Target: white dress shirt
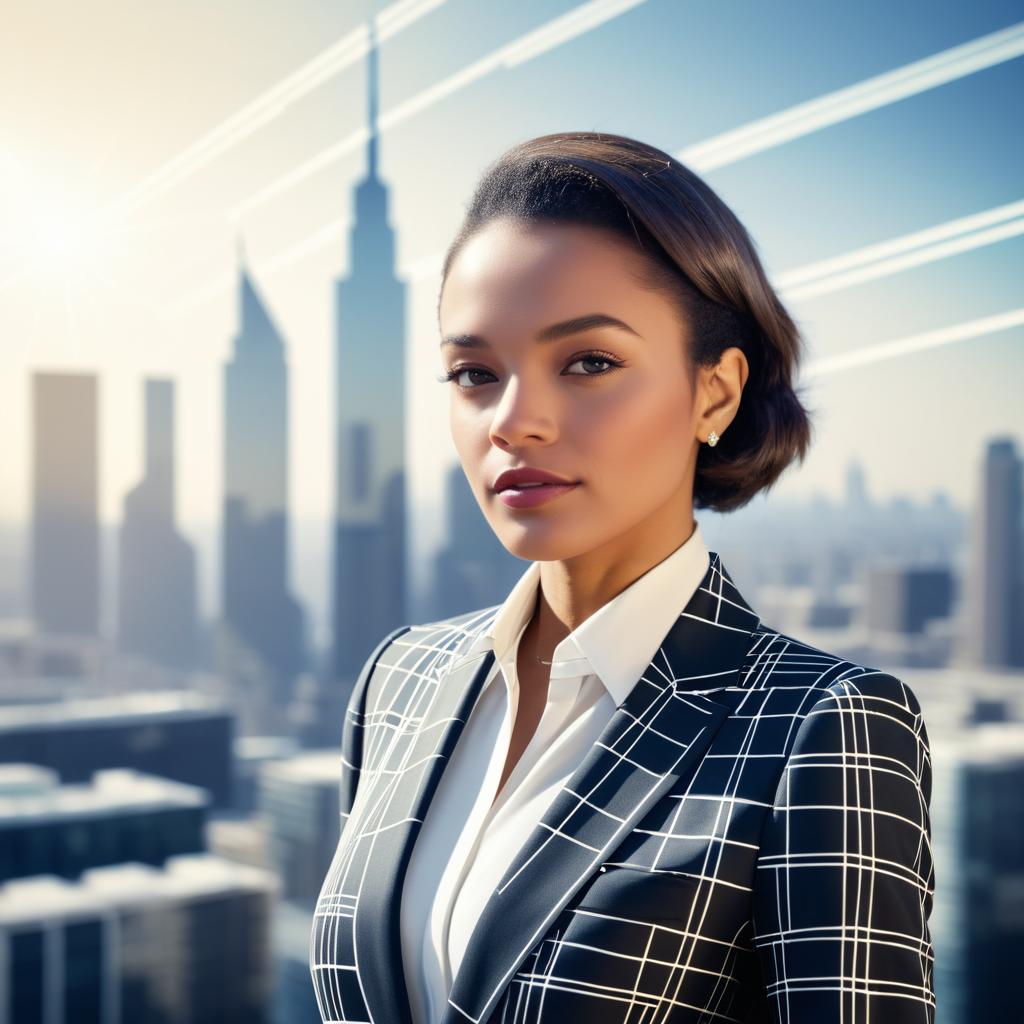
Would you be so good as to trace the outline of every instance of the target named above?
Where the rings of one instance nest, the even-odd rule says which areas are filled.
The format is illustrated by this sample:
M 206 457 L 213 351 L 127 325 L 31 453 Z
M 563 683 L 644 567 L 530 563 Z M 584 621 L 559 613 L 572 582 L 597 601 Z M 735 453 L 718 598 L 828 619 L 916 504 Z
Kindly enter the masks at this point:
M 541 563 L 532 561 L 498 610 L 491 629 L 480 634 L 465 654 L 495 649 L 494 664 L 442 776 L 413 849 L 401 899 L 401 932 L 404 974 L 415 1024 L 439 1024 L 447 1005 L 447 997 L 480 913 L 514 856 L 656 654 L 671 625 L 697 588 L 711 562 L 697 522 L 688 540 L 582 622 L 554 648 L 546 704 L 534 734 L 492 808 L 491 804 L 506 761 L 518 704 L 517 655 L 519 640 L 534 612 Z

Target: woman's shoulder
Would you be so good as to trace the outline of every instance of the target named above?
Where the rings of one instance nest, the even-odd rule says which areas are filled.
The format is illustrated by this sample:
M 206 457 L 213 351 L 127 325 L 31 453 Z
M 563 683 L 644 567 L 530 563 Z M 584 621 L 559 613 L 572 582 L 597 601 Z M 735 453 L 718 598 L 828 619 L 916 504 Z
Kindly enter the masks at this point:
M 858 712 L 896 713 L 906 720 L 920 723 L 922 712 L 919 700 L 911 685 L 900 677 L 897 670 L 891 671 L 854 659 L 760 623 L 752 634 L 749 654 L 743 669 L 743 685 L 755 688 L 780 687 L 810 691 L 811 702 L 821 711 L 830 708 Z

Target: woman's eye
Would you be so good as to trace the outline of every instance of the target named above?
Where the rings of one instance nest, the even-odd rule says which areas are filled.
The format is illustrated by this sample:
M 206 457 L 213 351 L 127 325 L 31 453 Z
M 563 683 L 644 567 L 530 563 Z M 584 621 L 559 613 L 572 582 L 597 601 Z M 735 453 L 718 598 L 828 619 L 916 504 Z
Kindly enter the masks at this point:
M 581 363 L 602 363 L 608 366 L 616 365 L 610 359 L 595 355 L 591 355 L 578 358 L 568 365 L 572 366 Z M 585 372 L 581 375 L 598 376 L 602 373 L 591 373 Z
M 473 383 L 465 384 L 461 383 L 459 379 L 463 374 L 482 374 L 487 375 L 489 372 L 480 368 L 469 367 L 452 371 L 452 377 L 460 387 L 468 389 L 478 386 L 482 382 L 478 381 Z

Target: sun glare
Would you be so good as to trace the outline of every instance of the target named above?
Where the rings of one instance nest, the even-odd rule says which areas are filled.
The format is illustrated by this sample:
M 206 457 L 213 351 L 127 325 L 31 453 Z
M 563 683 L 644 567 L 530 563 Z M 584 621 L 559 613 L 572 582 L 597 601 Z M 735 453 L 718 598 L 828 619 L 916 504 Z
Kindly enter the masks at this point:
M 3 244 L 5 269 L 14 269 L 9 265 L 15 262 L 26 268 L 32 275 L 55 279 L 72 286 L 78 282 L 74 279 L 88 276 L 97 266 L 102 233 L 96 229 L 96 218 L 85 196 L 75 189 L 72 177 L 58 179 L 7 151 L 0 156 L 0 190 L 3 196 L 5 237 Z
M 38 210 L 29 245 L 37 260 L 42 260 L 54 269 L 68 271 L 75 269 L 85 255 L 87 233 L 80 222 L 74 220 L 58 207 L 49 206 Z

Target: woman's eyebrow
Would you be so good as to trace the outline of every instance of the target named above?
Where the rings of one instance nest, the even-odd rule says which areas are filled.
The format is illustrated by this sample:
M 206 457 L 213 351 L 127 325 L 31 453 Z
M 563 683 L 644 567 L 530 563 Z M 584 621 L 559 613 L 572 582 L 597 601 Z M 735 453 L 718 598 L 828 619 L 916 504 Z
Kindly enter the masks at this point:
M 638 337 L 640 336 L 634 329 L 620 319 L 601 313 L 593 313 L 571 318 L 542 328 L 535 336 L 535 340 L 541 343 L 551 342 L 583 331 L 608 327 L 624 330 Z M 453 345 L 462 348 L 486 348 L 490 347 L 487 341 L 479 335 L 448 335 L 440 341 L 440 346 Z

